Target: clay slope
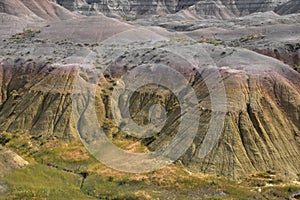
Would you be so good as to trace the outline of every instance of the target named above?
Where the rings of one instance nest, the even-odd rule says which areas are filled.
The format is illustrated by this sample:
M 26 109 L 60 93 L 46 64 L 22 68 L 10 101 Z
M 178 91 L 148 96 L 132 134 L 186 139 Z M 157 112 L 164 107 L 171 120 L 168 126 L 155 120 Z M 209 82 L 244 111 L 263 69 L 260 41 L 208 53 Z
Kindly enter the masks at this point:
M 227 98 L 227 102 L 223 102 L 227 107 L 225 126 L 215 148 L 203 160 L 198 157 L 211 115 L 211 102 L 208 91 L 202 78 L 197 74 L 189 74 L 192 72 L 190 64 L 183 61 L 182 57 L 177 57 L 167 51 L 158 51 L 163 46 L 167 47 L 172 50 L 181 49 L 187 49 L 187 54 L 195 58 L 199 56 L 197 43 L 181 40 L 141 42 L 137 41 L 138 36 L 149 38 L 146 31 L 135 31 L 136 35 L 131 33 L 132 26 L 103 17 L 81 18 L 77 21 L 61 22 L 55 23 L 48 27 L 43 28 L 41 33 L 13 44 L 9 39 L 5 44 L 7 49 L 0 51 L 4 57 L 27 57 L 31 59 L 4 59 L 0 66 L 0 131 L 14 132 L 18 130 L 27 131 L 35 135 L 49 135 L 72 141 L 78 138 L 72 119 L 72 89 L 75 70 L 63 64 L 54 65 L 36 60 L 41 55 L 49 55 L 51 61 L 63 62 L 74 56 L 80 61 L 84 61 L 87 57 L 86 52 L 92 51 L 90 59 L 94 65 L 96 59 L 105 60 L 105 67 L 111 66 L 112 77 L 117 79 L 119 72 L 125 72 L 131 68 L 149 63 L 160 63 L 180 70 L 188 76 L 199 95 L 201 106 L 200 128 L 189 150 L 181 157 L 184 165 L 195 171 L 218 174 L 233 178 L 238 178 L 247 174 L 259 171 L 275 170 L 293 178 L 299 173 L 299 164 L 300 146 L 299 142 L 300 126 L 300 75 L 279 61 L 239 48 L 227 48 L 211 45 L 203 46 L 217 65 L 224 81 Z M 180 121 L 173 116 L 168 125 L 157 137 L 148 139 L 142 141 L 151 151 L 164 147 L 174 135 L 177 126 Z M 110 105 L 108 101 L 111 90 L 109 85 L 108 89 L 101 85 L 100 91 L 106 91 L 99 96 L 100 106 L 99 114 L 112 135 L 120 133 L 113 125 Z M 149 90 L 141 90 L 137 95 L 132 105 L 140 105 L 133 109 L 138 113 L 140 109 L 149 108 L 149 104 L 140 103 L 147 102 L 147 98 L 157 97 L 162 100 L 162 104 L 172 112 L 172 108 L 167 106 L 168 102 L 172 102 L 171 95 L 163 92 L 155 96 Z M 100 19 L 111 26 L 104 30 L 99 28 L 92 31 L 86 32 L 88 24 L 97 24 Z M 111 40 L 113 44 L 103 41 L 113 34 L 124 32 Z M 200 65 L 200 71 L 207 70 L 204 57 Z M 31 53 L 24 55 L 23 51 L 26 46 Z M 61 33 L 61 28 L 65 28 L 63 34 L 55 34 L 58 29 Z M 12 47 L 15 51 L 11 55 L 8 47 Z M 121 39 L 129 40 L 120 46 Z M 40 45 L 41 39 L 48 40 Z M 132 50 L 141 47 L 136 53 Z M 112 84 L 109 76 L 107 83 Z M 65 37 L 69 41 L 62 41 Z M 103 44 L 96 44 L 99 40 Z M 131 35 L 135 38 L 126 38 Z M 87 74 L 82 74 L 85 79 Z M 79 42 L 87 42 L 85 45 Z
M 298 158 L 300 151 L 300 87 L 300 75 L 279 61 L 245 50 L 224 49 L 208 45 L 207 50 L 218 66 L 225 86 L 227 98 L 226 104 L 227 108 L 225 123 L 221 135 L 212 151 L 203 159 L 199 157 L 199 152 L 208 127 L 209 122 L 212 116 L 210 96 L 205 84 L 200 76 L 192 73 L 191 83 L 199 96 L 201 112 L 199 130 L 192 144 L 184 155 L 180 158 L 185 166 L 192 170 L 221 175 L 232 178 L 237 178 L 260 171 L 274 170 L 287 177 L 295 178 L 299 171 L 300 162 Z M 66 140 L 74 141 L 77 137 L 72 120 L 72 89 L 75 73 L 74 69 L 67 66 L 53 65 L 48 63 L 17 59 L 2 61 L 0 68 L 1 89 L 0 98 L 0 130 L 11 132 L 18 130 L 23 130 L 35 135 L 51 135 Z M 145 139 L 141 142 L 151 150 L 163 148 L 175 136 L 180 116 L 172 106 L 174 101 L 173 96 L 165 92 L 155 93 L 151 90 L 142 88 L 135 95 L 131 103 L 134 116 L 140 116 L 135 114 L 155 103 L 157 98 L 166 109 L 174 113 L 157 137 Z M 167 52 L 155 50 L 157 46 L 139 56 L 136 52 L 126 52 L 117 59 L 117 63 L 111 63 L 111 76 L 117 79 L 125 68 L 129 69 L 135 65 L 153 63 L 158 59 L 162 63 L 183 71 L 181 73 L 189 73 L 191 66 L 179 57 L 175 57 Z M 110 91 L 105 85 L 101 84 L 99 90 L 103 92 L 98 98 L 98 111 L 99 117 L 110 135 L 121 134 L 113 123 L 110 104 L 108 103 Z M 143 117 L 137 121 L 144 123 L 148 120 Z M 177 45 L 169 47 L 173 49 L 184 47 Z M 111 82 L 111 77 L 107 77 L 107 83 Z M 190 51 L 191 56 L 198 52 Z M 83 80 L 87 78 L 83 73 Z M 108 51 L 106 56 L 112 54 Z
M 224 76 L 228 105 L 228 111 L 226 115 L 225 126 L 222 134 L 222 138 L 214 149 L 204 160 L 200 160 L 196 157 L 197 153 L 197 149 L 190 149 L 190 155 L 185 158 L 185 163 L 194 170 L 199 170 L 208 173 L 215 173 L 234 178 L 257 171 L 275 170 L 288 177 L 298 177 L 300 163 L 298 157 L 300 150 L 300 122 L 299 109 L 300 101 L 299 84 L 300 76 L 295 72 L 288 78 L 275 71 L 271 71 L 261 74 L 249 74 L 242 71 L 244 70 L 233 70 L 224 68 Z M 201 141 L 201 136 L 195 140 L 196 147 Z M 297 81 L 293 83 L 291 79 L 296 79 Z
M 289 1 L 287 0 L 283 1 L 273 0 L 258 1 L 236 0 L 207 0 L 209 1 L 204 0 L 200 0 L 188 9 L 190 12 L 195 13 L 200 16 L 203 17 L 208 18 L 227 19 L 232 18 L 238 16 L 243 16 L 258 12 L 265 12 L 274 10 L 275 8 L 283 3 Z
M 102 14 L 98 16 L 83 17 L 76 19 L 69 20 L 65 21 L 60 21 L 51 25 L 50 27 L 46 27 L 41 34 L 41 38 L 49 39 L 53 41 L 70 40 L 76 42 L 81 42 L 98 43 L 106 39 L 119 33 L 129 31 L 134 28 L 133 26 L 105 16 Z
M 13 61 L 4 61 L 0 66 L 0 85 L 1 89 L 0 96 L 0 117 L 0 130 L 3 131 L 13 132 L 17 130 L 22 130 L 31 132 L 32 134 L 55 135 L 58 137 L 66 139 L 74 139 L 70 125 L 71 109 L 71 98 L 70 98 L 72 87 L 72 71 L 70 71 L 66 68 L 61 68 L 57 69 L 48 65 L 46 62 L 36 63 L 32 60 L 27 62 L 21 59 Z
M 208 50 L 218 66 L 225 85 L 227 100 L 227 109 L 224 128 L 220 137 L 213 149 L 204 159 L 199 158 L 199 154 L 212 114 L 210 105 L 211 101 L 206 85 L 198 75 L 190 80 L 196 80 L 193 84 L 199 95 L 201 108 L 200 125 L 197 135 L 189 149 L 181 159 L 185 165 L 194 171 L 223 175 L 227 177 L 236 178 L 259 171 L 274 170 L 288 177 L 296 178 L 299 171 L 300 162 L 298 158 L 300 151 L 300 117 L 299 113 L 300 105 L 300 75 L 279 61 L 245 50 L 226 49 L 213 47 Z M 170 120 L 155 139 L 151 138 L 144 141 L 150 150 L 156 150 L 164 148 L 171 139 L 175 137 L 180 117 L 184 117 L 177 113 Z M 168 105 L 174 105 L 172 95 L 161 92 L 157 94 L 146 88 L 133 97 L 132 105 L 140 105 L 141 110 L 149 108 L 154 101 L 153 96 L 158 98 L 169 114 L 171 109 Z M 158 53 L 160 61 L 186 73 L 191 66 L 178 58 L 172 58 L 171 64 L 163 62 L 170 59 L 168 54 L 162 52 Z M 133 66 L 138 63 L 130 63 L 131 55 L 123 55 L 118 61 L 122 65 L 114 64 L 112 65 L 121 67 L 109 69 L 120 73 L 122 66 Z M 152 58 L 156 55 L 155 51 L 146 56 L 142 63 L 155 62 Z M 133 108 L 132 117 L 144 112 Z
M 42 20 L 62 20 L 69 19 L 75 17 L 75 15 L 66 9 L 58 5 L 48 1 L 49 0 L 1 0 L 0 3 L 0 12 L 3 13 L 29 19 Z
M 299 13 L 300 11 L 300 1 L 296 0 L 291 0 L 289 1 L 284 4 L 277 7 L 276 6 L 275 12 L 277 12 L 277 13 L 282 15 L 295 13 Z

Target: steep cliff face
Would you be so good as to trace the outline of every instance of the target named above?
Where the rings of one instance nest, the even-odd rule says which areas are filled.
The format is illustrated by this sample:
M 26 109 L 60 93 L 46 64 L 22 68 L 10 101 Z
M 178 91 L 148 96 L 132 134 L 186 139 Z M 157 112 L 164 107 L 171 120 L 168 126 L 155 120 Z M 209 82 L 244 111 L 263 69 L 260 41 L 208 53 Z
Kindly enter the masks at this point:
M 124 0 L 122 1 L 118 0 L 113 1 L 101 0 L 52 0 L 57 3 L 73 11 L 79 11 L 85 14 L 94 14 L 98 12 L 102 12 L 108 14 L 118 15 L 125 16 L 141 16 L 147 14 L 159 14 L 174 13 L 181 10 L 188 8 L 195 11 L 198 15 L 208 17 L 224 18 L 228 18 L 234 16 L 241 16 L 256 12 L 263 12 L 273 10 L 279 5 L 288 2 L 288 0 L 258 0 L 254 1 L 246 0 L 199 0 L 190 0 L 186 1 L 180 0 L 153 0 L 149 1 L 135 0 Z
M 69 139 L 73 138 L 70 124 L 71 118 L 71 98 L 70 98 L 72 87 L 72 71 L 68 71 L 68 69 L 58 69 L 49 66 L 46 62 L 36 63 L 29 60 L 28 62 L 21 59 L 16 60 L 10 60 L 2 62 L 0 66 L 0 98 L 0 114 L 1 112 L 0 127 L 0 131 L 9 131 L 13 132 L 17 130 L 21 130 L 30 132 L 33 134 L 53 134 L 61 138 Z
M 157 1 L 158 0 L 147 1 L 122 0 L 111 1 L 105 0 L 55 0 L 53 1 L 67 8 L 72 11 L 78 11 L 84 14 L 88 15 L 98 13 L 100 12 L 111 15 L 132 16 L 148 14 L 162 13 L 175 12 L 179 7 L 183 7 L 192 3 L 181 3 L 179 4 L 178 0 L 165 0 Z
M 278 171 L 287 176 L 295 177 L 299 171 L 296 166 L 300 164 L 296 156 L 300 153 L 299 120 L 299 106 L 300 104 L 299 87 L 277 73 L 273 71 L 263 75 L 251 75 L 240 72 L 236 72 L 236 74 L 228 74 L 228 78 L 225 82 L 229 103 L 229 111 L 226 116 L 225 126 L 222 137 L 217 145 L 209 155 L 204 160 L 200 160 L 192 156 L 186 156 L 184 162 L 193 169 L 211 173 L 223 174 L 228 177 L 238 177 L 242 174 L 252 173 L 256 171 L 260 171 L 273 170 Z M 201 141 L 201 136 L 194 141 Z M 197 153 L 191 149 L 191 152 Z
M 277 6 L 288 1 L 289 0 L 258 0 L 254 1 L 244 0 L 207 0 L 199 0 L 195 5 L 188 9 L 200 16 L 208 18 L 212 18 L 225 19 L 230 18 L 236 16 L 244 16 L 252 13 L 259 12 L 263 12 L 270 11 L 274 10 Z

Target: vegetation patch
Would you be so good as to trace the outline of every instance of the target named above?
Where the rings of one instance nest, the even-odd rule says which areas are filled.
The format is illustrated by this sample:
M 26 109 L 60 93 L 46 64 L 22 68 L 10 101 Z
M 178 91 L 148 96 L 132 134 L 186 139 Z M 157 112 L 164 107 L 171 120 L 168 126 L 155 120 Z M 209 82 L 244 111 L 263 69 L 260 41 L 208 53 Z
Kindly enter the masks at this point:
M 35 36 L 41 32 L 40 30 L 25 29 L 23 32 L 12 35 L 10 39 L 11 40 L 15 43 L 23 43 L 27 41 L 31 41 Z

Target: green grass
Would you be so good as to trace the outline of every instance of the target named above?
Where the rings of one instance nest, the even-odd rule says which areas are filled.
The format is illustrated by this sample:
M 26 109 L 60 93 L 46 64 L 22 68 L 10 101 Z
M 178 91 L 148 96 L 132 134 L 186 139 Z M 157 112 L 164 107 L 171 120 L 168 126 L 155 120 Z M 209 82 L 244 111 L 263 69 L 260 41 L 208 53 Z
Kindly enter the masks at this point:
M 293 193 L 298 192 L 300 191 L 300 186 L 290 185 L 286 185 L 284 186 L 279 186 L 267 187 L 263 189 L 263 192 L 264 196 L 273 196 L 273 199 L 289 199 L 289 198 Z
M 97 175 L 92 175 L 87 178 L 83 187 L 82 190 L 84 193 L 89 195 L 94 196 L 100 199 L 139 199 L 137 195 L 134 194 L 138 192 L 138 191 L 147 189 L 147 185 L 144 182 L 140 181 L 129 180 L 128 178 L 123 178 L 115 180 L 107 180 L 107 179 Z
M 220 45 L 224 45 L 225 44 L 224 41 L 220 40 L 222 39 L 216 38 L 206 38 L 196 41 L 199 43 L 205 43 L 212 44 L 216 46 Z
M 248 36 L 244 38 L 242 37 L 240 40 L 240 42 L 246 42 L 257 39 L 264 39 L 266 36 L 262 34 L 250 34 L 252 35 L 248 35 Z
M 9 187 L 5 198 L 4 197 L 0 198 L 0 199 L 92 199 L 88 196 L 81 192 L 80 187 L 81 180 L 82 178 L 78 175 L 57 170 L 47 166 L 39 164 L 23 169 L 16 170 L 12 173 L 5 176 L 1 178 Z
M 154 172 L 143 174 L 130 174 L 114 170 L 107 167 L 95 160 L 80 143 L 69 143 L 49 137 L 38 136 L 40 135 L 33 136 L 20 131 L 13 133 L 4 133 L 0 134 L 5 147 L 10 149 L 18 154 L 31 163 L 31 165 L 23 169 L 19 169 L 7 174 L 0 178 L 1 185 L 6 185 L 8 189 L 7 193 L 1 199 L 98 199 L 195 199 L 264 199 L 262 195 L 272 199 L 279 197 L 284 198 L 288 198 L 293 192 L 300 191 L 300 187 L 293 185 L 284 186 L 276 175 L 270 171 L 258 173 L 250 176 L 241 183 L 235 181 L 231 181 L 225 178 L 201 174 L 195 172 L 191 174 L 179 163 L 173 164 L 162 169 Z M 256 183 L 266 183 L 271 180 L 276 182 L 276 186 L 259 185 Z M 81 183 L 83 179 L 83 171 L 88 174 L 83 185 Z M 262 194 L 257 191 L 258 187 L 262 187 Z M 54 166 L 47 166 L 50 162 Z M 77 169 L 69 171 L 65 169 Z M 125 140 L 120 145 L 125 144 Z M 140 148 L 140 146 L 135 146 L 135 148 Z M 225 194 L 225 196 L 219 194 Z

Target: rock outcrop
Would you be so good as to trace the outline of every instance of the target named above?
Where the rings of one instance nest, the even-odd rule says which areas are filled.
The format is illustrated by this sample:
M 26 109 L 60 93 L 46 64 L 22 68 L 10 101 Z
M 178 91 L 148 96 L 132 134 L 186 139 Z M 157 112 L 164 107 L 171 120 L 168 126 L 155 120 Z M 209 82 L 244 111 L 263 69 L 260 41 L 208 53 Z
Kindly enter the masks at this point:
M 29 162 L 28 162 L 14 152 L 10 150 L 0 146 L 0 175 L 4 175 L 2 174 L 10 171 L 14 169 L 18 169 L 26 166 L 29 165 Z M 0 186 L 0 193 L 2 188 Z
M 199 159 L 199 154 L 212 112 L 210 106 L 211 101 L 208 90 L 205 87 L 205 83 L 200 79 L 196 79 L 194 86 L 201 95 L 201 101 L 200 106 L 202 109 L 200 120 L 200 127 L 195 139 L 189 149 L 182 158 L 184 165 L 195 171 L 199 171 L 207 173 L 218 174 L 233 178 L 238 178 L 246 174 L 250 174 L 259 171 L 275 170 L 285 176 L 295 178 L 299 172 L 298 167 L 300 163 L 297 157 L 300 152 L 300 117 L 299 113 L 300 105 L 300 74 L 299 74 L 280 62 L 270 58 L 245 50 L 239 50 L 216 48 L 212 48 L 210 54 L 215 61 L 223 78 L 226 91 L 227 101 L 227 111 L 225 121 L 225 126 L 222 132 L 221 136 L 213 150 L 203 159 Z M 171 121 L 159 134 L 157 139 L 145 141 L 149 149 L 154 150 L 160 149 L 167 145 L 170 139 L 174 137 L 174 133 L 179 122 L 175 120 Z M 170 109 L 167 105 L 174 105 L 171 96 L 152 93 L 146 89 L 140 92 L 140 96 L 133 98 L 131 105 L 145 105 L 145 109 L 150 106 L 144 102 L 153 103 L 153 97 L 157 96 L 161 101 L 168 113 Z M 118 60 L 120 69 L 109 70 L 120 72 L 123 66 L 130 66 L 136 64 L 128 62 L 132 60 L 130 55 L 125 55 Z M 155 58 L 155 50 L 143 59 L 144 64 L 152 61 L 147 59 Z M 168 59 L 169 54 L 159 53 L 161 62 Z M 189 67 L 184 65 L 182 61 L 174 59 L 172 63 L 181 63 L 184 67 L 186 73 Z M 133 110 L 132 116 L 136 116 L 140 111 Z M 114 66 L 119 66 L 114 63 Z
M 259 12 L 263 12 L 270 11 L 274 10 L 277 6 L 282 4 L 283 3 L 288 1 L 286 0 L 282 1 L 276 0 L 258 1 L 236 0 L 229 0 L 231 1 L 225 0 L 200 0 L 188 9 L 189 10 L 194 13 L 202 17 L 209 18 L 226 19 L 238 16 L 243 16 L 248 15 L 252 13 Z
M 57 69 L 48 65 L 46 62 L 38 63 L 29 60 L 28 62 L 21 59 L 12 61 L 2 62 L 0 66 L 0 86 L 1 90 L 0 95 L 0 111 L 1 115 L 0 124 L 0 130 L 3 131 L 13 132 L 17 130 L 21 130 L 30 132 L 33 134 L 53 134 L 61 138 L 68 139 L 74 139 L 74 134 L 72 137 L 72 132 L 70 124 L 71 118 L 71 99 L 70 97 L 72 89 L 72 72 L 65 68 Z
M 151 14 L 168 14 L 177 12 L 186 9 L 193 11 L 201 17 L 227 18 L 235 16 L 241 16 L 257 12 L 262 12 L 274 10 L 278 6 L 284 3 L 288 2 L 288 0 L 259 0 L 255 1 L 243 0 L 190 0 L 186 1 L 180 0 L 157 0 L 145 1 L 141 0 L 137 1 L 129 0 L 120 1 L 92 0 L 52 0 L 55 2 L 73 11 L 78 11 L 84 14 L 90 15 L 91 14 L 104 13 L 110 15 L 134 17 L 140 17 Z
M 277 8 L 276 6 L 275 12 L 277 12 L 277 13 L 282 15 L 295 13 L 299 13 L 300 11 L 300 2 L 297 0 L 291 0 L 283 4 L 278 6 Z

